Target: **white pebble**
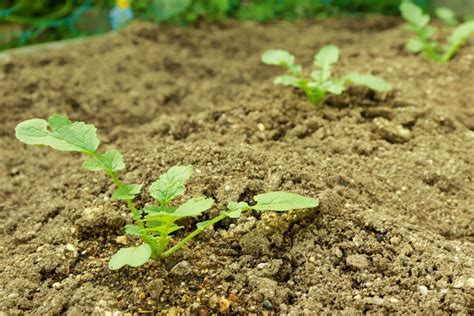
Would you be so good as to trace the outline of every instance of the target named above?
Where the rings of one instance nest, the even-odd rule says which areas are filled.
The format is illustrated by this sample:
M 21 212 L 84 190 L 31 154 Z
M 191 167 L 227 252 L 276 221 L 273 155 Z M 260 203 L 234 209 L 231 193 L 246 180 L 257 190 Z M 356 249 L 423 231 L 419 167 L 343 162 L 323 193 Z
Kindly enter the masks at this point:
M 264 262 L 263 263 L 259 263 L 257 266 L 257 269 L 261 270 L 265 269 L 268 265 L 268 263 Z
M 420 286 L 418 286 L 418 290 L 422 296 L 426 296 L 428 293 L 428 288 L 426 286 L 422 285 Z

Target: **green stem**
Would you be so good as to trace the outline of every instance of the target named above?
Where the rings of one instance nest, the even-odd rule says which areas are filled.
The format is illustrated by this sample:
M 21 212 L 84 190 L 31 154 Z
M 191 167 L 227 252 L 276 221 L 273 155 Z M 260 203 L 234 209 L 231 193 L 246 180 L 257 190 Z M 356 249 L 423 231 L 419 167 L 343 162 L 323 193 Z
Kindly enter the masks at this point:
M 157 242 L 152 236 L 148 235 L 142 235 L 141 237 L 143 241 L 149 245 L 152 251 L 151 258 L 156 260 L 160 258 L 159 254 L 160 254 L 159 250 L 159 246 Z
M 158 243 L 157 254 L 160 258 L 162 256 L 162 252 L 165 250 L 168 245 L 169 241 L 168 234 L 164 234 L 159 236 Z M 173 222 L 168 222 L 166 223 L 165 224 L 163 230 L 165 232 L 167 232 L 172 223 Z
M 419 28 L 417 29 L 418 37 L 424 44 L 423 53 L 426 57 L 431 58 L 431 59 L 436 61 L 440 61 L 441 57 L 441 55 L 438 48 L 438 43 L 434 40 L 432 40 L 430 36 L 428 36 L 425 29 L 423 28 Z
M 86 154 L 91 157 L 102 166 L 102 168 L 111 178 L 114 183 L 119 189 L 124 187 L 125 186 L 121 180 L 119 179 L 117 174 L 115 171 L 109 170 L 107 168 L 102 162 L 99 158 L 96 152 L 90 152 Z M 133 202 L 133 199 L 127 199 L 129 200 L 125 200 L 129 209 L 131 210 L 134 221 L 142 228 L 144 228 L 144 226 L 143 222 L 140 217 L 141 217 L 139 210 L 136 208 Z
M 189 241 L 194 237 L 209 227 L 223 219 L 229 216 L 226 215 L 228 214 L 223 213 L 209 221 L 205 224 L 191 233 L 189 234 L 183 239 L 175 245 L 168 250 L 161 254 L 160 258 L 165 258 L 171 256 L 171 255 L 182 247 Z
M 323 99 L 326 94 L 326 91 L 320 89 L 312 88 L 306 85 L 306 86 L 303 87 L 303 91 L 311 102 L 315 105 L 317 106 L 321 103 Z

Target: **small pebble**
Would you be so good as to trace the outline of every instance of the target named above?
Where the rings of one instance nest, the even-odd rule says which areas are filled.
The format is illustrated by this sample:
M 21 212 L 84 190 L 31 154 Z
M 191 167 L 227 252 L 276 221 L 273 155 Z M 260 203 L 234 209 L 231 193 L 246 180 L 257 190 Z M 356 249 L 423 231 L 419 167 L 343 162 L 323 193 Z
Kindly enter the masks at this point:
M 384 304 L 384 299 L 379 297 L 365 297 L 363 301 L 367 304 L 375 305 L 379 305 L 380 306 Z
M 268 265 L 269 264 L 265 262 L 261 262 L 263 263 L 259 263 L 257 266 L 257 269 L 261 270 L 265 269 Z
M 395 298 L 389 298 L 389 300 L 388 298 L 389 302 L 395 304 L 399 302 L 399 300 Z
M 374 132 L 387 141 L 391 143 L 404 143 L 410 140 L 411 136 L 411 131 L 407 129 L 400 125 L 395 125 L 390 121 L 384 118 L 376 118 L 373 120 L 374 128 Z
M 128 244 L 128 240 L 127 236 L 123 235 L 122 236 L 118 236 L 116 239 L 116 242 L 120 244 L 126 245 Z
M 219 301 L 219 311 L 222 313 L 226 312 L 229 308 L 231 304 L 231 303 L 228 299 L 224 298 L 221 298 Z
M 7 298 L 12 300 L 15 299 L 19 297 L 19 294 L 17 293 L 12 293 L 8 295 Z
M 336 247 L 333 251 L 334 255 L 339 258 L 342 258 L 343 254 L 339 247 Z
M 191 273 L 192 270 L 190 264 L 186 261 L 182 261 L 178 263 L 171 269 L 170 273 L 173 275 L 178 276 L 183 276 L 188 274 Z
M 474 288 L 474 278 L 468 278 L 467 282 L 465 283 L 467 287 L 472 288 Z
M 428 293 L 428 288 L 426 286 L 422 285 L 420 286 L 418 286 L 418 290 L 422 296 L 426 296 Z
M 267 310 L 272 310 L 273 308 L 273 307 L 272 303 L 267 300 L 264 300 L 262 303 L 262 307 Z
M 239 299 L 237 295 L 233 294 L 230 294 L 228 298 L 231 302 L 236 303 L 237 303 Z
M 146 290 L 149 295 L 151 299 L 158 301 L 160 299 L 162 292 L 163 294 L 164 286 L 163 281 L 160 279 L 156 279 L 149 282 L 146 287 Z
M 73 252 L 77 252 L 77 248 L 73 245 L 74 244 L 68 243 L 65 248 L 66 248 L 66 250 Z
M 355 255 L 349 255 L 346 259 L 346 263 L 347 265 L 357 269 L 363 269 L 367 268 L 369 264 L 367 259 L 365 255 L 357 254 L 353 254 Z
M 219 302 L 219 298 L 215 293 L 214 295 L 210 297 L 208 302 L 208 306 L 213 309 L 214 308 L 216 307 Z

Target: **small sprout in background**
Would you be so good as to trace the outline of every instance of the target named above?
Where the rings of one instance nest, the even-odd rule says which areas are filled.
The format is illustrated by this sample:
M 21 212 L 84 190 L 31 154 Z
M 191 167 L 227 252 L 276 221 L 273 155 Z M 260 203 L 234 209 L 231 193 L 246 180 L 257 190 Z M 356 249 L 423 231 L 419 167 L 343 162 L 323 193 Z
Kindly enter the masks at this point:
M 403 17 L 408 23 L 407 28 L 417 35 L 408 40 L 405 46 L 407 50 L 413 53 L 420 53 L 429 58 L 437 62 L 448 62 L 472 35 L 474 35 L 474 21 L 468 21 L 459 25 L 454 13 L 449 8 L 438 8 L 435 12 L 436 16 L 444 22 L 448 27 L 453 28 L 450 35 L 446 43 L 442 48 L 439 42 L 433 39 L 438 29 L 433 26 L 429 26 L 430 16 L 423 13 L 423 10 L 412 2 L 406 1 L 401 4 L 399 8 Z
M 295 63 L 295 57 L 291 54 L 283 50 L 268 50 L 263 53 L 261 59 L 263 63 L 270 65 L 281 66 L 288 69 L 288 74 L 282 75 L 275 78 L 273 83 L 297 88 L 302 90 L 312 103 L 316 105 L 320 104 L 327 93 L 339 95 L 345 90 L 346 84 L 350 83 L 358 85 L 364 85 L 373 90 L 381 92 L 391 90 L 390 84 L 378 77 L 368 74 L 361 74 L 354 72 L 348 74 L 340 78 L 331 78 L 332 68 L 339 60 L 339 49 L 333 45 L 325 45 L 314 57 L 314 68 L 308 79 L 303 75 L 302 66 Z
M 171 234 L 183 228 L 177 222 L 186 217 L 198 217 L 213 207 L 214 203 L 213 199 L 204 197 L 194 197 L 179 205 L 173 204 L 173 200 L 185 193 L 185 185 L 192 174 L 192 166 L 174 166 L 152 183 L 149 189 L 150 195 L 157 202 L 142 209 L 137 208 L 133 201 L 141 191 L 141 186 L 137 184 L 124 184 L 118 179 L 117 171 L 125 169 L 125 165 L 121 153 L 116 150 L 108 150 L 103 153 L 97 151 L 100 143 L 94 125 L 81 122 L 73 122 L 61 115 L 52 115 L 47 121 L 40 119 L 31 119 L 18 124 L 15 130 L 17 138 L 26 144 L 48 146 L 57 150 L 79 152 L 85 154 L 89 158 L 83 163 L 83 167 L 91 171 L 102 171 L 109 175 L 117 188 L 111 197 L 116 200 L 124 200 L 127 204 L 132 213 L 133 224 L 125 225 L 125 233 L 131 236 L 138 237 L 144 242 L 137 246 L 119 249 L 109 261 L 109 268 L 114 271 L 126 265 L 133 267 L 141 266 L 151 259 L 162 259 L 168 257 L 181 248 L 190 240 L 203 231 L 224 218 L 239 218 L 242 212 L 253 210 L 258 211 L 287 211 L 295 209 L 310 208 L 318 206 L 318 200 L 292 193 L 284 192 L 272 192 L 260 194 L 254 197 L 256 205 L 249 205 L 244 202 L 229 202 L 226 210 L 210 220 L 197 223 L 195 230 L 170 247 Z

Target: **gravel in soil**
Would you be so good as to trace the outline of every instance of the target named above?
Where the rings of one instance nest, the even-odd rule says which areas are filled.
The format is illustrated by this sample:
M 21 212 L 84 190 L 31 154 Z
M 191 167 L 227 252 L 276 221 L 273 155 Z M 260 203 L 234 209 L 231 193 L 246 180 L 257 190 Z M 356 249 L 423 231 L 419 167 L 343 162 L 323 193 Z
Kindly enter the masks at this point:
M 0 61 L 0 175 L 1 245 L 0 310 L 8 314 L 75 315 L 112 311 L 211 314 L 286 313 L 316 315 L 324 312 L 413 314 L 420 313 L 471 314 L 474 307 L 473 231 L 474 95 L 474 44 L 471 40 L 449 64 L 438 64 L 402 51 L 407 32 L 398 18 L 377 18 L 313 21 L 294 23 L 281 22 L 264 25 L 232 22 L 189 29 L 138 23 L 110 37 L 91 39 L 64 49 Z M 216 214 L 231 200 L 252 202 L 253 195 L 272 190 L 287 190 L 321 199 L 319 208 L 288 213 L 248 213 L 237 221 L 228 219 L 198 237 L 166 262 L 150 262 L 144 268 L 108 271 L 108 259 L 120 246 L 137 242 L 124 236 L 123 226 L 132 220 L 123 204 L 109 200 L 114 188 L 105 176 L 81 169 L 81 156 L 23 145 L 14 138 L 14 127 L 19 121 L 34 117 L 44 118 L 56 112 L 97 125 L 104 148 L 119 148 L 128 164 L 121 178 L 147 186 L 173 164 L 191 164 L 196 168 L 185 197 L 203 195 L 215 198 L 217 207 L 201 218 L 186 222 L 190 225 Z M 371 72 L 393 83 L 394 92 L 381 94 L 354 87 L 339 97 L 329 97 L 323 106 L 315 108 L 299 93 L 271 83 L 280 70 L 259 63 L 260 53 L 269 48 L 291 50 L 305 66 L 310 66 L 313 54 L 328 42 L 340 46 L 342 57 L 335 71 L 339 75 L 350 71 Z M 145 190 L 138 200 L 140 207 L 151 201 Z

